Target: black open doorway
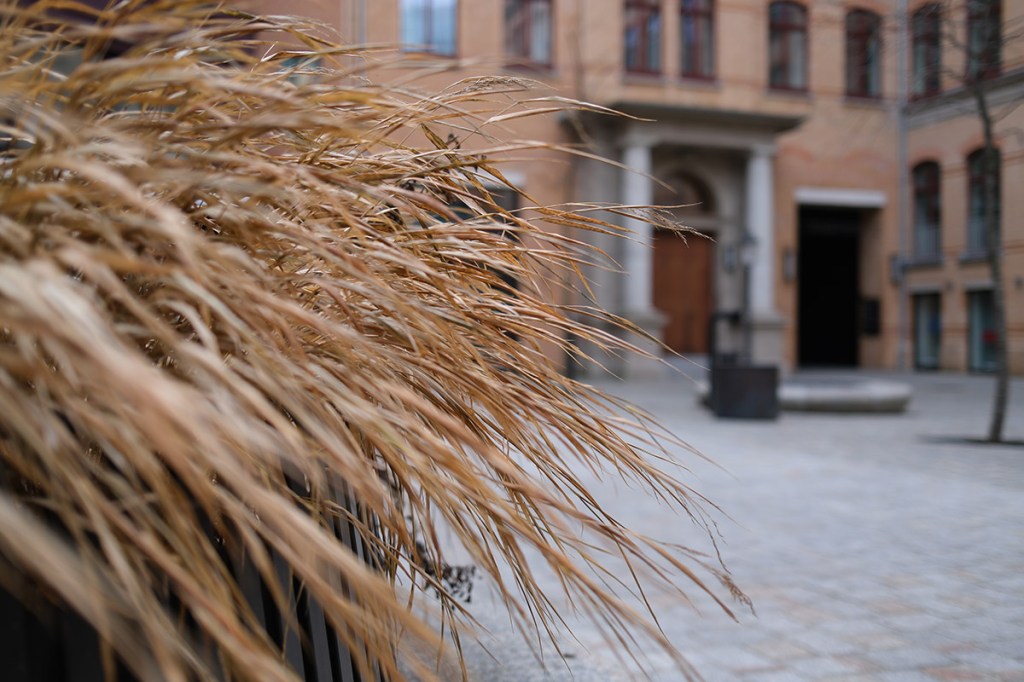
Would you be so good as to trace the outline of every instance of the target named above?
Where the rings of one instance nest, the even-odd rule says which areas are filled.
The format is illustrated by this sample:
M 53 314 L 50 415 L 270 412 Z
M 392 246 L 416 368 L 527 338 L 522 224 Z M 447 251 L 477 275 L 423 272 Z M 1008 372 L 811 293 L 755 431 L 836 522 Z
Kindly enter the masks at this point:
M 798 362 L 802 366 L 856 366 L 858 362 L 859 250 L 859 232 L 862 216 L 857 210 L 807 207 L 800 209 L 799 226 Z

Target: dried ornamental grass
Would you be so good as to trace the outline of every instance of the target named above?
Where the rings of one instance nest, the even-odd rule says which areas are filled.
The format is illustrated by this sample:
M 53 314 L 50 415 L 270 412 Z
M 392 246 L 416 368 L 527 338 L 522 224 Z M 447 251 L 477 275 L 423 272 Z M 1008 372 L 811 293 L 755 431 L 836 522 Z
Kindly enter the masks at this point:
M 603 313 L 552 303 L 551 282 L 572 279 L 588 256 L 570 230 L 618 231 L 584 211 L 536 209 L 554 231 L 495 207 L 484 184 L 503 177 L 487 158 L 536 146 L 494 142 L 489 154 L 449 148 L 447 133 L 486 132 L 510 116 L 481 116 L 482 103 L 531 98 L 515 80 L 479 79 L 428 97 L 366 83 L 339 72 L 351 53 L 320 38 L 321 28 L 290 19 L 256 16 L 192 0 L 131 1 L 101 12 L 72 1 L 0 2 L 0 136 L 0 474 L 0 577 L 11 590 L 27 575 L 90 622 L 130 670 L 143 679 L 231 678 L 287 681 L 295 676 L 245 603 L 231 560 L 244 555 L 273 586 L 276 556 L 318 602 L 368 678 L 373 666 L 396 681 L 403 642 L 438 639 L 412 608 L 429 584 L 448 625 L 466 627 L 460 604 L 436 575 L 445 558 L 437 530 L 444 527 L 501 593 L 523 631 L 556 629 L 560 619 L 524 557 L 535 551 L 576 603 L 624 645 L 638 632 L 680 658 L 650 617 L 614 595 L 602 579 L 600 561 L 609 555 L 681 593 L 683 581 L 709 593 L 708 577 L 740 597 L 723 570 L 696 553 L 634 534 L 603 511 L 574 474 L 581 466 L 632 478 L 706 526 L 701 498 L 663 471 L 656 431 L 641 415 L 622 419 L 622 406 L 559 374 L 541 351 L 576 337 L 607 348 L 625 344 L 572 320 Z M 341 520 L 354 525 L 374 562 L 363 561 L 330 530 Z M 514 114 L 579 106 L 536 96 Z M 317 79 L 296 78 L 295 57 L 319 57 Z M 302 52 L 272 52 L 267 35 L 304 46 Z M 410 132 L 431 142 L 424 149 L 407 146 Z M 503 275 L 524 283 L 517 293 L 503 285 Z M 276 590 L 271 597 L 285 608 L 289 596 Z

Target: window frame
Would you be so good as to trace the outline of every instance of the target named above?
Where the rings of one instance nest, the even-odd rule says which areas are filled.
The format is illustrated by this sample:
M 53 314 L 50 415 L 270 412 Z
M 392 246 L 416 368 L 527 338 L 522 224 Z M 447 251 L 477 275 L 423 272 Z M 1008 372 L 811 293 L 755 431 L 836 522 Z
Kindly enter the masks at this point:
M 992 289 L 979 289 L 966 292 L 967 332 L 967 363 L 969 372 L 990 373 L 996 371 L 995 347 L 997 340 L 995 336 L 995 331 L 991 326 L 994 320 L 992 318 L 994 306 Z
M 399 31 L 404 51 L 418 52 L 447 57 L 457 57 L 459 47 L 459 0 L 419 0 L 424 5 L 421 9 L 423 15 L 419 19 L 424 31 L 425 41 L 406 41 L 405 36 L 406 29 L 405 22 L 405 15 L 408 10 L 404 5 L 407 0 L 399 0 Z M 436 6 L 443 2 L 450 2 L 450 8 L 452 23 L 451 32 L 452 36 L 450 52 L 442 48 L 435 42 L 434 31 L 434 11 L 445 11 Z
M 879 99 L 882 95 L 882 79 L 881 58 L 883 46 L 882 29 L 883 21 L 881 15 L 870 10 L 858 8 L 847 12 L 845 19 L 846 57 L 846 96 L 864 99 Z M 871 82 L 875 84 L 872 89 Z
M 663 68 L 663 37 L 662 4 L 660 0 L 624 0 L 623 29 L 623 65 L 625 73 L 637 75 L 661 75 Z M 640 39 L 636 51 L 639 58 L 635 66 L 630 65 L 630 48 L 627 34 L 633 26 L 638 27 Z M 651 34 L 649 23 L 652 17 L 657 18 L 657 31 L 654 42 L 656 50 L 656 63 L 651 64 L 649 58 L 651 54 Z M 637 12 L 638 19 L 631 20 L 631 12 Z
M 942 11 L 941 3 L 933 2 L 921 6 L 913 12 L 910 23 L 911 39 L 911 70 L 910 87 L 912 99 L 920 99 L 934 96 L 942 92 L 942 46 L 941 33 Z M 926 63 L 920 63 L 921 52 L 926 53 Z M 919 90 L 917 84 L 919 79 L 924 83 Z
M 774 91 L 805 93 L 809 90 L 809 65 L 808 10 L 805 5 L 794 0 L 775 0 L 768 5 L 769 20 L 768 25 L 769 40 L 768 45 L 768 84 L 770 89 Z M 802 84 L 794 85 L 790 76 L 793 71 L 789 35 L 796 34 L 802 37 L 802 60 L 800 70 Z M 777 82 L 772 79 L 776 69 L 774 58 L 774 47 L 777 41 L 783 51 L 782 73 L 786 74 L 784 81 Z M 798 10 L 800 20 L 776 19 L 776 10 L 789 9 Z
M 711 81 L 716 78 L 715 6 L 715 0 L 679 0 L 680 77 L 687 79 Z M 687 25 L 695 25 L 694 34 L 697 42 L 691 43 L 686 40 Z M 708 62 L 704 64 L 705 46 L 707 50 Z M 688 68 L 688 62 L 695 64 L 695 68 Z
M 986 80 L 997 77 L 1002 74 L 1002 0 L 967 0 L 967 28 L 965 78 L 969 83 L 975 80 Z M 975 45 L 978 26 L 982 32 L 994 23 L 997 36 L 995 44 L 983 43 L 980 47 Z
M 966 256 L 988 256 L 990 245 L 988 241 L 987 230 L 984 223 L 986 194 L 985 179 L 985 147 L 973 151 L 966 159 L 967 171 L 967 213 Z M 996 149 L 995 209 L 997 228 L 996 240 L 998 249 L 1001 232 L 1002 170 L 1002 160 L 1000 150 Z
M 942 362 L 942 313 L 943 297 L 940 291 L 919 293 L 911 295 L 912 319 L 913 353 L 914 368 L 920 370 L 938 370 Z M 926 357 L 925 350 L 933 350 L 933 357 Z M 934 349 L 928 348 L 934 345 Z
M 504 21 L 505 55 L 506 63 L 512 66 L 542 69 L 552 69 L 554 64 L 554 17 L 555 7 L 554 0 L 504 0 Z M 533 58 L 533 24 L 534 14 L 532 10 L 534 5 L 542 5 L 547 7 L 548 24 L 546 34 L 543 38 L 546 43 L 547 60 Z M 511 9 L 516 9 L 520 15 L 522 24 L 517 27 L 510 26 Z
M 916 261 L 925 262 L 940 261 L 942 252 L 941 170 L 939 163 L 933 160 L 918 162 L 911 170 L 913 219 L 913 253 Z M 934 232 L 934 245 L 930 248 L 925 248 L 920 237 L 923 232 Z M 926 204 L 929 215 L 923 220 L 920 212 L 922 203 Z

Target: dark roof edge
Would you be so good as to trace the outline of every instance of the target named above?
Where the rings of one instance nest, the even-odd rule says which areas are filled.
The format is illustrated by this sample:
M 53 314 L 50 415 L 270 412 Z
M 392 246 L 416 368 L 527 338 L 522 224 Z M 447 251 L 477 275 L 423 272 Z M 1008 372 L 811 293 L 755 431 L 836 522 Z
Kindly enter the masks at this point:
M 805 116 L 770 114 L 739 110 L 696 107 L 623 100 L 608 104 L 608 108 L 634 117 L 668 123 L 699 123 L 731 128 L 754 129 L 769 133 L 780 134 L 794 129 L 804 122 Z M 584 113 L 589 117 L 613 118 L 615 117 L 591 111 Z

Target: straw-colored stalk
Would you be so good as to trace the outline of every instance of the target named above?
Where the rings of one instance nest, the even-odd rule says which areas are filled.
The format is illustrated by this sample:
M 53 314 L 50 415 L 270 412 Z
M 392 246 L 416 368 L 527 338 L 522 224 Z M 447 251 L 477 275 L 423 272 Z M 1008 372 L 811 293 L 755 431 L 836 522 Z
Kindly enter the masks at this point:
M 702 591 L 709 576 L 733 589 L 724 571 L 694 552 L 657 543 L 622 527 L 593 501 L 573 473 L 586 466 L 634 479 L 704 524 L 700 498 L 660 468 L 649 423 L 610 417 L 621 410 L 600 394 L 559 374 L 541 351 L 573 337 L 609 347 L 620 344 L 537 293 L 575 276 L 584 256 L 571 230 L 618 230 L 588 215 L 548 207 L 534 212 L 562 230 L 549 230 L 492 206 L 480 177 L 501 178 L 486 155 L 447 147 L 448 130 L 488 135 L 485 102 L 531 97 L 517 81 L 481 78 L 426 97 L 365 83 L 339 72 L 353 56 L 296 19 L 262 18 L 192 0 L 125 1 L 102 13 L 70 1 L 0 2 L 0 385 L 0 575 L 12 590 L 28 576 L 45 594 L 79 612 L 134 673 L 145 679 L 295 679 L 242 597 L 233 561 L 243 556 L 273 585 L 275 555 L 319 603 L 367 673 L 374 664 L 397 681 L 395 655 L 408 640 L 438 641 L 413 604 L 436 601 L 449 625 L 465 625 L 458 600 L 432 576 L 445 559 L 440 527 L 497 588 L 524 629 L 557 627 L 559 619 L 524 558 L 531 551 L 558 574 L 567 593 L 618 639 L 637 632 L 677 655 L 650 618 L 613 594 L 595 571 L 606 554 L 681 592 L 681 576 Z M 267 35 L 319 57 L 317 78 L 294 78 L 293 53 L 272 53 Z M 362 561 L 329 529 L 343 520 L 355 524 L 375 561 Z M 502 286 L 502 272 L 524 283 L 519 293 Z M 411 132 L 430 142 L 424 150 L 405 146 Z M 448 209 L 457 199 L 469 207 L 458 214 Z

